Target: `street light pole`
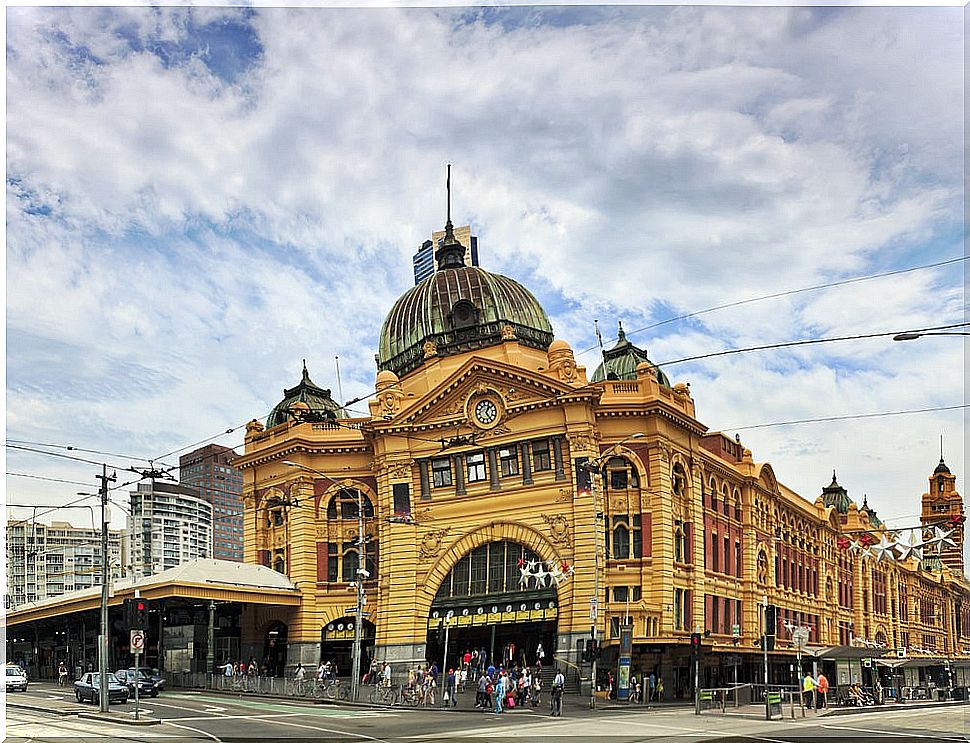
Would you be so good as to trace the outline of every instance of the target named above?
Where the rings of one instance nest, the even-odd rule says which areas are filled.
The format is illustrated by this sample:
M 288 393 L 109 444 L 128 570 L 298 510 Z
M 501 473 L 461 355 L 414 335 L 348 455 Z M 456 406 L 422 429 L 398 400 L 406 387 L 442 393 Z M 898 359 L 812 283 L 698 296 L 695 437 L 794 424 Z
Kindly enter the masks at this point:
M 108 682 L 107 678 L 108 672 L 109 631 L 108 616 L 109 578 L 108 543 L 108 481 L 116 481 L 116 475 L 107 476 L 107 465 L 102 464 L 102 474 L 96 478 L 102 481 L 100 490 L 102 518 L 101 531 L 102 585 L 100 611 L 99 668 L 99 684 L 100 712 L 109 712 Z
M 363 491 L 357 487 L 358 555 L 355 585 L 356 589 L 356 609 L 355 626 L 352 657 L 351 699 L 357 702 L 359 695 L 359 688 L 361 656 L 363 609 L 365 604 L 364 579 L 370 575 L 365 566 L 365 552 L 366 546 L 364 530 L 363 497 Z M 312 467 L 289 460 L 283 460 L 284 465 L 312 472 L 325 478 L 332 483 L 337 484 L 335 479 L 323 472 Z
M 600 554 L 599 541 L 600 523 L 603 518 L 603 513 L 598 510 L 598 504 L 596 486 L 596 478 L 600 473 L 600 468 L 604 460 L 615 453 L 616 449 L 631 439 L 644 437 L 643 432 L 636 432 L 626 437 L 612 446 L 608 452 L 585 463 L 585 467 L 590 474 L 590 486 L 594 516 L 594 595 L 591 604 L 591 623 L 590 638 L 591 642 L 595 642 L 597 638 L 596 629 L 599 619 L 600 576 L 599 561 Z M 597 646 L 596 651 L 592 656 L 591 675 L 590 708 L 596 709 L 597 657 L 600 648 Z

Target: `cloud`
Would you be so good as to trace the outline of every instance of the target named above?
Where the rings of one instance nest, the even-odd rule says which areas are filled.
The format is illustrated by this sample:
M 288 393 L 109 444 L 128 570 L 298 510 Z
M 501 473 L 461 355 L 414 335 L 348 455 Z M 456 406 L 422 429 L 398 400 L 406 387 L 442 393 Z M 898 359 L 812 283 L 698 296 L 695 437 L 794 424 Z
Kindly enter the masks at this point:
M 375 350 L 384 313 L 410 284 L 410 253 L 444 221 L 444 162 L 453 161 L 455 222 L 474 224 L 485 268 L 514 276 L 538 295 L 558 333 L 579 351 L 594 347 L 593 319 L 611 336 L 620 318 L 629 332 L 682 313 L 754 296 L 951 257 L 962 225 L 962 41 L 955 9 L 638 7 L 469 9 L 33 8 L 10 8 L 7 24 L 7 223 L 8 431 L 24 438 L 94 439 L 98 449 L 122 441 L 139 456 L 165 452 L 265 413 L 298 378 L 304 357 L 316 382 L 336 389 L 334 357 L 339 355 L 344 398 L 366 394 L 373 382 Z M 963 400 L 962 367 L 952 338 L 903 346 L 867 343 L 711 360 L 669 369 L 671 377 L 691 379 L 701 418 L 714 428 L 831 413 L 927 406 Z M 936 324 L 966 313 L 963 288 L 953 271 L 932 271 L 747 305 L 630 335 L 658 361 L 780 340 Z M 885 496 L 888 509 L 912 510 L 913 498 L 897 490 L 901 472 L 920 481 L 935 462 L 935 431 L 946 427 L 955 471 L 963 473 L 963 428 L 953 414 L 749 432 L 756 458 L 772 461 L 781 480 L 810 495 L 833 465 Z M 597 353 L 580 357 L 592 373 Z

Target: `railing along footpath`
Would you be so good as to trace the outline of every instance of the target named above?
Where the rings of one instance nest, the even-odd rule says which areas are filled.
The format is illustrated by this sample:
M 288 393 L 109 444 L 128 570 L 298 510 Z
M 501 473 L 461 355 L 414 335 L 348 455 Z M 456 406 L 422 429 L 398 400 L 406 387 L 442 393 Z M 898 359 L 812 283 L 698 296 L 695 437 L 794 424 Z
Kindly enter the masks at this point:
M 737 709 L 741 707 L 753 705 L 764 705 L 765 709 L 766 719 L 782 719 L 786 707 L 789 711 L 791 719 L 796 719 L 796 709 L 800 709 L 800 717 L 805 717 L 804 697 L 800 688 L 796 686 L 770 685 L 746 683 L 722 687 L 699 688 L 694 712 L 699 715 L 706 712 L 719 711 L 723 714 L 727 713 L 728 708 Z

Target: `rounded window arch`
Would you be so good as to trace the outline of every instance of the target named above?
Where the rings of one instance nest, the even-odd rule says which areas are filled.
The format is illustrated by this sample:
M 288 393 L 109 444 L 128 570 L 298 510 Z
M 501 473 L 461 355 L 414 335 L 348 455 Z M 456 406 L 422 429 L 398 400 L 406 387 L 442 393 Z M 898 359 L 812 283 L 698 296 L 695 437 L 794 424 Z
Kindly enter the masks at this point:
M 722 511 L 725 516 L 730 516 L 730 502 L 729 487 L 727 483 L 722 484 Z
M 277 573 L 286 574 L 285 558 L 281 555 L 277 555 L 274 561 L 273 568 Z
M 742 521 L 742 514 L 741 493 L 736 487 L 733 492 L 733 498 L 734 518 L 738 521 Z
M 330 499 L 327 509 L 327 520 L 348 519 L 357 519 L 359 503 L 362 502 L 363 508 L 363 517 L 368 518 L 374 518 L 373 504 L 365 493 L 356 489 L 342 489 Z
M 607 489 L 612 491 L 635 489 L 640 489 L 640 479 L 636 466 L 627 458 L 621 456 L 612 457 L 607 461 L 605 481 Z

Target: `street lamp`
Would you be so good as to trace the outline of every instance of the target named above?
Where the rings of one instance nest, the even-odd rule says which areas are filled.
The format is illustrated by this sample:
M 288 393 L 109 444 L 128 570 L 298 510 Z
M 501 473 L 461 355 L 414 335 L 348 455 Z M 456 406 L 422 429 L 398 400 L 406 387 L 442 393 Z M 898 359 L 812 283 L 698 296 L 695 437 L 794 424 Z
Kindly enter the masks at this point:
M 358 528 L 358 563 L 356 573 L 356 611 L 352 658 L 351 699 L 357 702 L 359 694 L 363 610 L 365 597 L 363 583 L 365 579 L 371 576 L 365 568 L 365 560 L 364 551 L 366 546 L 364 533 L 363 494 L 360 488 L 356 488 L 357 492 Z M 289 460 L 283 460 L 284 465 L 301 469 L 317 474 L 337 484 L 336 480 L 331 476 L 317 469 Z
M 970 335 L 970 332 L 904 332 L 893 336 L 892 341 L 907 341 L 914 340 L 926 336 L 966 336 Z
M 615 444 L 606 452 L 598 457 L 592 459 L 581 465 L 590 475 L 590 487 L 593 504 L 594 518 L 594 594 L 591 613 L 591 621 L 590 640 L 596 642 L 596 628 L 599 618 L 598 608 L 600 591 L 599 574 L 599 540 L 600 522 L 603 518 L 603 514 L 597 507 L 596 483 L 595 478 L 599 474 L 604 461 L 615 454 L 617 449 L 628 441 L 637 438 L 642 438 L 645 433 L 637 432 L 628 436 Z M 590 701 L 590 709 L 596 709 L 595 697 L 597 677 L 597 657 L 594 653 L 592 657 Z

